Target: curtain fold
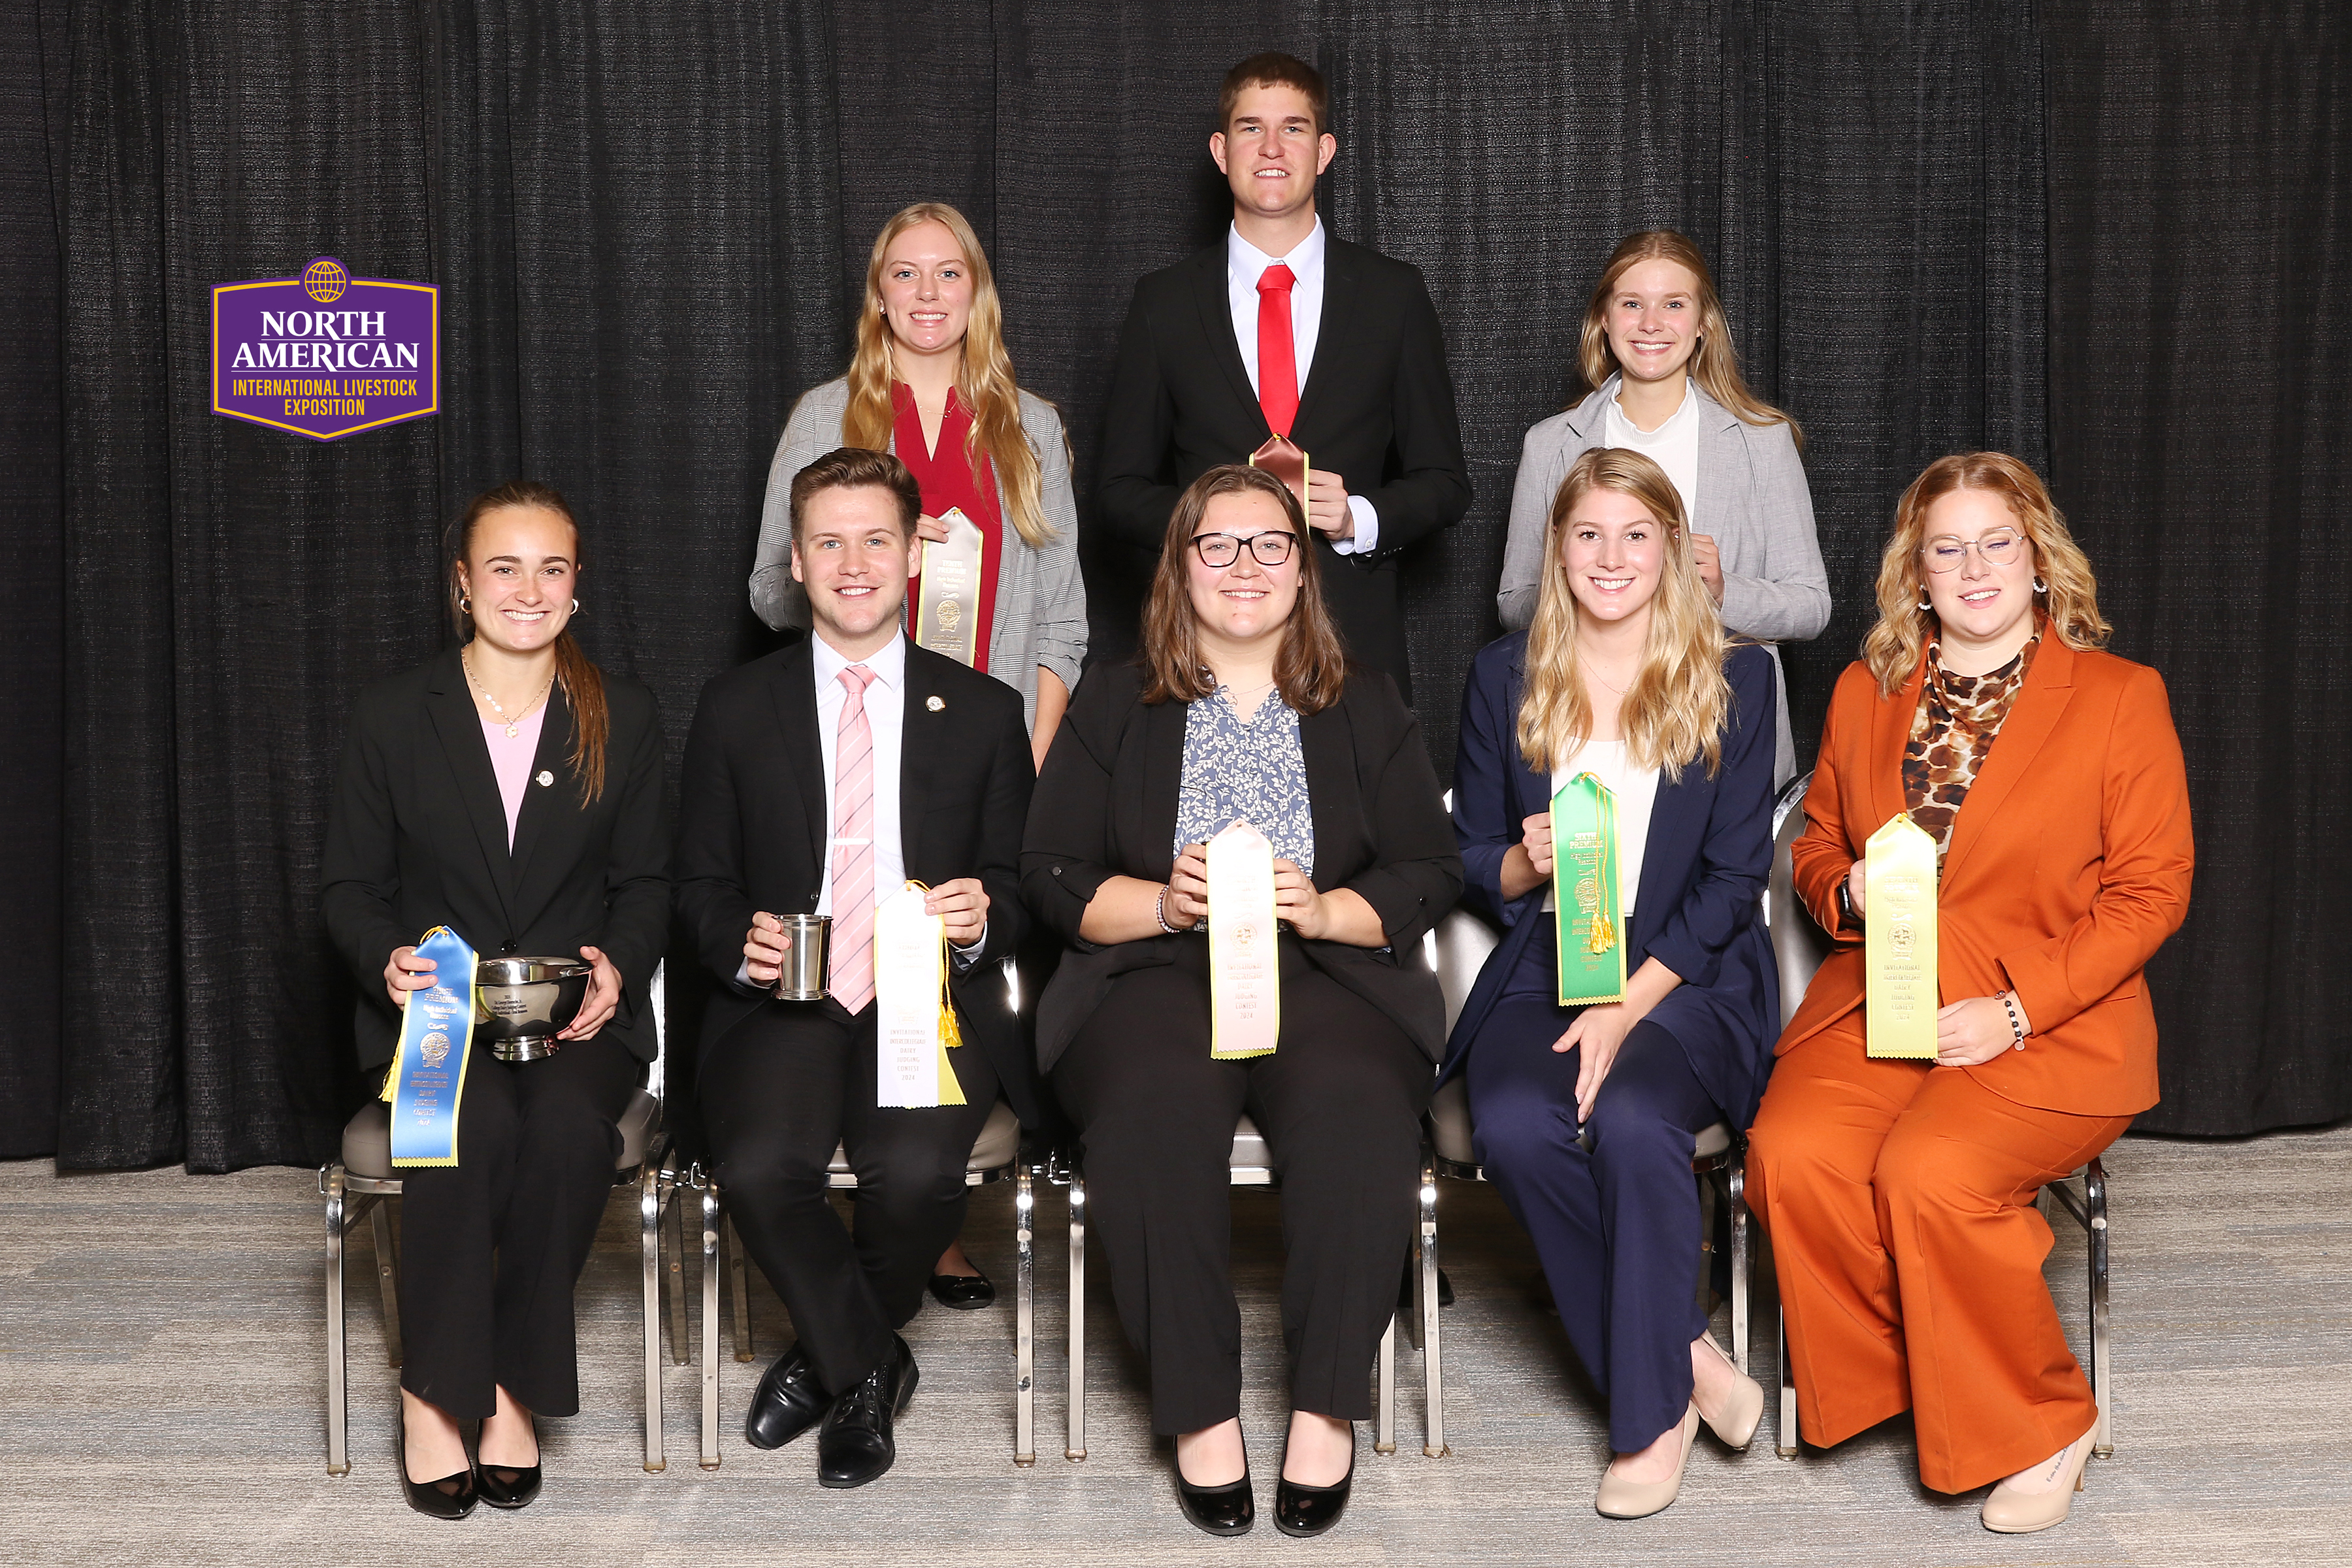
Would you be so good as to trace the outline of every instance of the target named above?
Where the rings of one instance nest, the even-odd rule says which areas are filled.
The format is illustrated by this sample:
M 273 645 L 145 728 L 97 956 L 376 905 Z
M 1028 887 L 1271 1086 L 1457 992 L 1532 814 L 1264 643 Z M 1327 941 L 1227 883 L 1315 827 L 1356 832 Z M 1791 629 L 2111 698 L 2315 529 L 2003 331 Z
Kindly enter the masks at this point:
M 582 639 L 604 668 L 653 688 L 676 751 L 704 679 L 775 644 L 743 600 L 769 459 L 793 398 L 845 366 L 866 256 L 882 218 L 916 198 L 954 201 L 990 245 L 1022 381 L 1059 405 L 1072 437 L 1085 529 L 1118 329 L 1136 277 L 1218 238 L 1227 207 L 1205 148 L 1223 69 L 1257 48 L 1290 48 L 1329 74 L 1339 153 L 1323 191 L 1331 230 L 1420 265 L 1444 324 L 1477 500 L 1463 525 L 1406 563 L 1411 637 L 1433 754 L 1451 765 L 1454 676 L 1486 639 L 1520 437 L 1571 395 L 1576 327 L 1598 267 L 1624 230 L 1663 223 L 1691 232 L 1713 259 L 1750 382 L 1800 417 L 1836 610 L 1822 638 L 1787 652 L 1801 752 L 1867 619 L 1877 554 L 1902 484 L 1941 452 L 1995 445 L 2049 468 L 2103 575 L 2122 651 L 2165 670 L 2189 741 L 2205 855 L 2190 931 L 2159 963 L 2168 1130 L 2231 1132 L 2352 1111 L 2344 1051 L 2342 776 L 2347 642 L 2318 525 L 2344 509 L 2346 244 L 2342 26 L 2309 0 L 2281 32 L 2237 38 L 2186 4 L 1801 6 L 1780 0 L 1551 0 L 1477 13 L 1419 1 L 1321 0 L 1275 18 L 1230 0 L 1171 13 L 1129 0 L 872 8 L 841 4 L 357 0 L 324 28 L 291 0 L 25 0 L 0 63 L 8 205 L 0 237 L 34 303 L 5 384 L 57 417 L 10 426 L 0 496 L 57 523 L 12 563 L 6 634 L 30 662 L 7 699 L 11 735 L 63 737 L 0 765 L 0 807 L 62 822 L 6 847 L 0 873 L 33 891 L 6 929 L 37 973 L 0 1040 L 0 1154 L 54 1151 L 68 1167 L 318 1161 L 360 1091 L 347 1065 L 351 986 L 316 920 L 316 854 L 345 718 L 358 688 L 441 647 L 440 534 L 470 494 L 518 476 L 563 489 L 584 525 Z M 443 287 L 443 413 L 324 446 L 208 413 L 206 308 L 215 283 L 291 273 L 317 255 Z M 1140 586 L 1129 564 L 1086 546 L 1098 653 L 1130 647 Z M 672 965 L 673 1025 L 692 1025 L 691 957 Z M 2223 323 L 2241 285 L 2285 305 Z M 47 338 L 39 326 L 43 247 L 55 260 Z

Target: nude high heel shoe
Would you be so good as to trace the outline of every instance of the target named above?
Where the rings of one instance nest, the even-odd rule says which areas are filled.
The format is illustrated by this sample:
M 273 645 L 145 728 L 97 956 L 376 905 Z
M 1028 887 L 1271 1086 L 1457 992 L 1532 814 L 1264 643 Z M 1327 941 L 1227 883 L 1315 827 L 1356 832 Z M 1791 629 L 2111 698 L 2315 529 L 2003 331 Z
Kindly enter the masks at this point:
M 1595 1510 L 1606 1517 L 1629 1520 L 1647 1517 L 1664 1510 L 1676 1500 L 1701 1417 L 1695 1404 L 1688 1406 L 1679 1426 L 1680 1451 L 1675 1473 L 1665 1480 L 1645 1483 L 1627 1480 L 1605 1470 L 1596 1495 Z
M 1737 1373 L 1738 1381 L 1734 1392 L 1727 1398 L 1723 1418 L 1719 1421 L 1701 1411 L 1700 1415 L 1717 1438 L 1735 1450 L 1746 1450 L 1759 1425 L 1766 1400 L 1765 1391 L 1758 1381 L 1738 1371 L 1736 1363 L 1709 1333 L 1700 1336 L 1706 1346 Z
M 2073 1495 L 2084 1489 L 2084 1471 L 2090 1451 L 2095 1426 L 2053 1458 L 2057 1471 L 2048 1490 L 2030 1493 L 2014 1489 L 2007 1478 L 1996 1485 L 1981 1505 L 1980 1522 L 1990 1531 L 2003 1533 L 2031 1533 L 2052 1528 L 2068 1519 Z

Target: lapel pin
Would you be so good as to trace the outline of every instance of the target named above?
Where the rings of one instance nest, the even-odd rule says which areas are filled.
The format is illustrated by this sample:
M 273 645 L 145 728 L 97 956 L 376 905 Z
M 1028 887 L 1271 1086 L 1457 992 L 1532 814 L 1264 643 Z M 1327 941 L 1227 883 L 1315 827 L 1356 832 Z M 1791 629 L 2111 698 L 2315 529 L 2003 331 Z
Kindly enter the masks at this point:
M 536 783 L 542 787 L 551 786 L 554 781 L 552 773 L 543 769 L 536 774 Z
M 926 708 L 932 712 L 944 711 L 945 704 L 942 699 L 935 694 L 926 699 Z

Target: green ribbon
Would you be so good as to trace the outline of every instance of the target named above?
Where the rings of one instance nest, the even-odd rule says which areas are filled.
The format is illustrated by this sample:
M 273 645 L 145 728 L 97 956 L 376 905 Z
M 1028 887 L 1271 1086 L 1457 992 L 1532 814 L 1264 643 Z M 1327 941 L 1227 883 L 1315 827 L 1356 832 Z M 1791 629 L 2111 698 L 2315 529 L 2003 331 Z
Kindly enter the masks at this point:
M 1551 800 L 1559 1005 L 1566 1006 L 1622 1002 L 1625 991 L 1624 933 L 1620 910 L 1620 867 L 1613 795 L 1593 773 L 1585 771 L 1559 785 Z

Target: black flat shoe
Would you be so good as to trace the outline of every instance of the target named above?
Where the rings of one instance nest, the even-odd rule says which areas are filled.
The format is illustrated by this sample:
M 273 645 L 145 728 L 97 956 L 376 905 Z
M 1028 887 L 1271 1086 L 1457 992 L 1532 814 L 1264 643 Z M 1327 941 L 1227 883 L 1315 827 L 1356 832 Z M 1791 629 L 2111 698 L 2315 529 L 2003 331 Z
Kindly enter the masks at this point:
M 1254 1491 L 1244 1450 L 1244 1474 L 1238 1481 L 1213 1487 L 1198 1487 L 1183 1479 L 1180 1465 L 1174 1468 L 1181 1508 L 1186 1519 L 1203 1531 L 1221 1537 L 1234 1537 L 1248 1532 L 1255 1521 Z
M 887 1472 L 895 1459 L 895 1421 L 908 1406 L 919 1381 L 919 1370 L 904 1338 L 894 1335 L 894 1352 L 889 1361 L 868 1374 L 856 1386 L 833 1402 L 824 1417 L 818 1437 L 819 1479 L 823 1487 L 839 1489 L 863 1486 Z
M 753 1447 L 772 1450 L 796 1438 L 823 1421 L 832 1402 L 817 1382 L 811 1359 L 798 1342 L 764 1372 L 745 1420 L 744 1439 Z
M 1319 1535 L 1334 1526 L 1344 1512 L 1351 1488 L 1355 1456 L 1354 1427 L 1350 1423 L 1350 1459 L 1348 1473 L 1338 1484 L 1318 1487 L 1294 1482 L 1286 1478 L 1279 1479 L 1276 1490 L 1275 1521 L 1277 1530 L 1287 1535 L 1301 1537 Z
M 459 1521 L 473 1513 L 479 1497 L 476 1474 L 470 1464 L 467 1469 L 433 1480 L 419 1482 L 409 1479 L 405 1461 L 404 1419 L 401 1424 L 397 1453 L 402 1482 L 407 1503 L 415 1511 L 436 1519 Z
M 943 1306 L 959 1310 L 979 1310 L 993 1303 L 995 1295 L 993 1284 L 984 1274 L 975 1272 L 971 1276 L 935 1274 L 930 1277 L 929 1289 L 932 1298 Z
M 511 1510 L 528 1506 L 540 1493 L 542 1477 L 541 1467 L 537 1462 L 528 1467 L 495 1465 L 480 1462 L 478 1452 L 475 1475 L 481 1500 L 495 1508 Z

